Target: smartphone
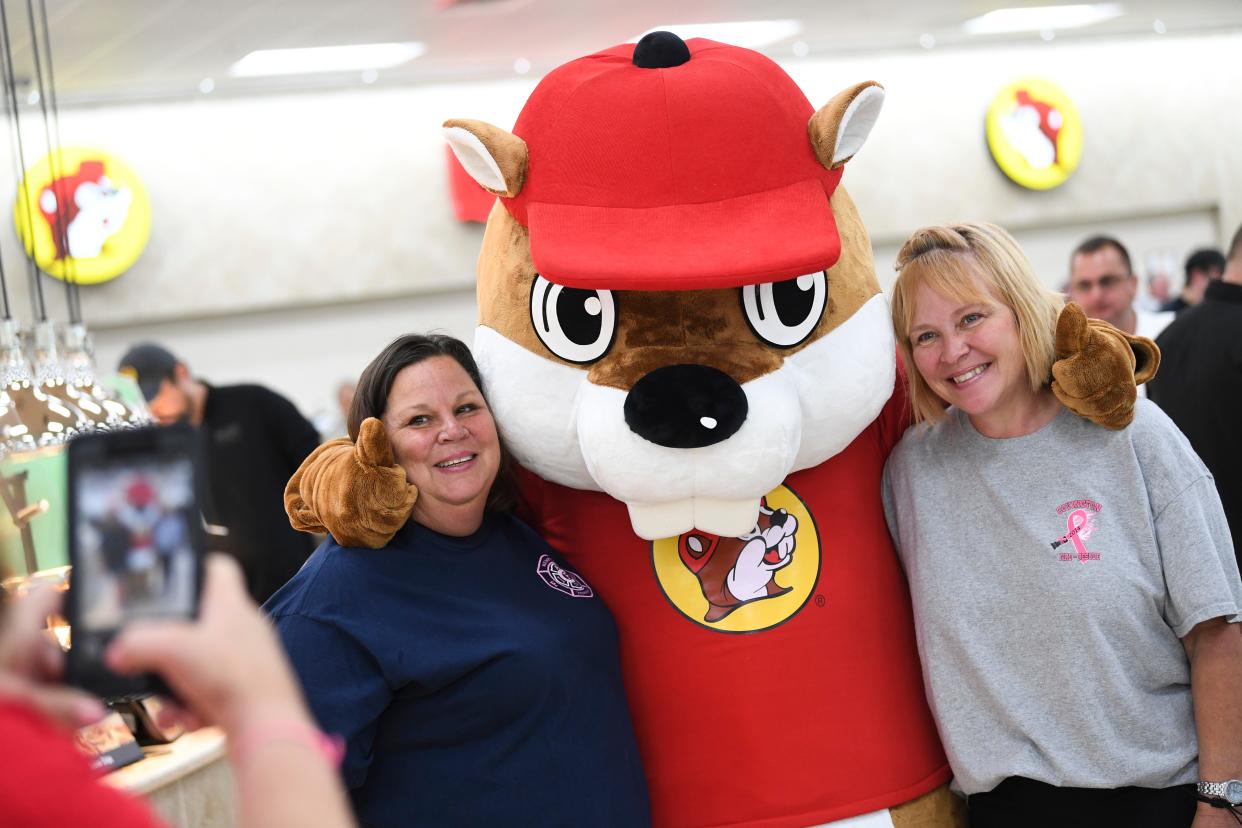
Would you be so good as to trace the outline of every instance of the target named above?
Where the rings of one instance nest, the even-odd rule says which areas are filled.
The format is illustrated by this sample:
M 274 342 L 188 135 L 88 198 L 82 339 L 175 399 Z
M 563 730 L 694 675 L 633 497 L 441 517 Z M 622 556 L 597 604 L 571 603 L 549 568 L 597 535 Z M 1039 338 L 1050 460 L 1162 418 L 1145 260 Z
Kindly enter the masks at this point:
M 85 434 L 70 441 L 68 448 L 69 560 L 71 567 L 66 611 L 71 643 L 66 659 L 66 681 L 107 698 L 131 697 L 153 692 L 167 693 L 167 688 L 155 676 L 120 676 L 107 669 L 102 658 L 109 643 L 127 623 L 140 619 L 194 618 L 197 614 L 205 545 L 199 501 L 199 437 L 189 424 Z

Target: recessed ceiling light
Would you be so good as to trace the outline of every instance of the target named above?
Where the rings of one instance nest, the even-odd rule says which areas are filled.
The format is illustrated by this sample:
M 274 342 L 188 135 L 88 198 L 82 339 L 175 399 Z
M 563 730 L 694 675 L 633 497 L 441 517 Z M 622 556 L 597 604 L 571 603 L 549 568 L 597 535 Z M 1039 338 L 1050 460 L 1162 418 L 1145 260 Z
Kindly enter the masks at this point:
M 232 65 L 230 74 L 237 77 L 352 71 L 387 68 L 403 64 L 423 54 L 426 46 L 419 42 L 405 42 L 288 49 L 259 50 L 250 53 Z
M 514 60 L 513 67 L 514 72 L 520 75 L 523 75 L 529 73 L 532 67 L 531 62 L 525 58 L 520 57 Z
M 1160 34 L 1164 34 L 1167 32 L 1167 28 L 1164 22 L 1160 19 L 1156 19 L 1153 24 L 1153 29 L 1155 33 Z
M 931 49 L 935 47 L 936 43 L 936 39 L 934 35 L 930 33 L 922 33 L 919 38 L 919 44 L 925 49 Z
M 209 94 L 214 91 L 215 85 L 214 79 L 210 78 L 203 78 L 198 85 L 199 91 L 203 94 Z
M 800 34 L 803 27 L 801 21 L 791 19 L 705 23 L 675 24 L 656 26 L 629 40 L 635 42 L 653 31 L 670 31 L 685 40 L 697 37 L 705 38 L 746 48 L 759 49 Z
M 963 25 L 963 29 L 969 34 L 992 34 L 1076 28 L 1094 24 L 1125 14 L 1122 5 L 1115 3 L 1086 4 L 1012 8 L 999 9 L 968 20 Z
M 793 43 L 791 47 L 793 54 L 797 57 L 806 57 L 809 53 L 809 44 L 803 40 L 798 40 Z

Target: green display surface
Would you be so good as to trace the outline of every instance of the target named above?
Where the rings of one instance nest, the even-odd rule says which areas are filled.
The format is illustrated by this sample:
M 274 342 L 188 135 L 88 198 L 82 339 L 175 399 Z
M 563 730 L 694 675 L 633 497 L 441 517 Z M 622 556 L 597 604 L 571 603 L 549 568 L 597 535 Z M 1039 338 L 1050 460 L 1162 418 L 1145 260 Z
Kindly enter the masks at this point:
M 30 520 L 37 570 L 68 565 L 67 532 L 67 454 L 62 446 L 35 452 L 27 452 L 9 456 L 0 462 L 0 473 L 8 480 L 25 472 L 24 491 L 26 505 L 47 501 L 47 509 Z M 0 577 L 28 574 L 21 534 L 6 503 L 0 500 Z

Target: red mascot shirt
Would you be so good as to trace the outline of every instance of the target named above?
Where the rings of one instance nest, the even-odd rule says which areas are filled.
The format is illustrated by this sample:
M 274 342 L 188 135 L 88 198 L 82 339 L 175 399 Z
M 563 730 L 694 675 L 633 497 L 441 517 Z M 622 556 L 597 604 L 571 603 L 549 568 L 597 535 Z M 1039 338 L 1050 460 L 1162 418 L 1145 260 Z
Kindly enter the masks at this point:
M 843 451 L 817 467 L 792 474 L 765 501 L 755 532 L 730 540 L 697 533 L 651 543 L 633 535 L 625 505 L 601 493 L 568 489 L 522 472 L 528 519 L 598 591 L 617 619 L 625 681 L 651 795 L 655 825 L 783 828 L 823 823 L 905 802 L 947 781 L 951 775 L 924 697 L 907 587 L 885 523 L 880 495 L 883 464 L 908 423 L 906 397 L 899 389 L 876 420 Z

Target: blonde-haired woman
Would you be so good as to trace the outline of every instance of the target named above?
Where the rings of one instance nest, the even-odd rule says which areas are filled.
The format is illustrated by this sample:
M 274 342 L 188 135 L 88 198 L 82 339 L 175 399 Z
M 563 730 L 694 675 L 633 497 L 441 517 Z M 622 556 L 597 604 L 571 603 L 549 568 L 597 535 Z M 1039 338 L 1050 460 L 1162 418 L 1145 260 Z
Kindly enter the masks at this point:
M 1195 784 L 1242 779 L 1242 636 L 1239 631 L 1242 590 L 1229 533 L 1211 476 L 1170 420 L 1147 400 L 1138 400 L 1132 425 L 1115 432 L 1076 417 L 1049 390 L 1060 297 L 1043 289 L 1013 237 L 992 224 L 963 224 L 920 229 L 901 248 L 892 305 L 895 332 L 907 367 L 916 421 L 888 460 L 884 480 L 884 507 L 910 582 L 926 691 L 958 783 L 969 799 L 972 826 L 1200 826 L 1237 825 L 1220 786 L 1197 804 Z

